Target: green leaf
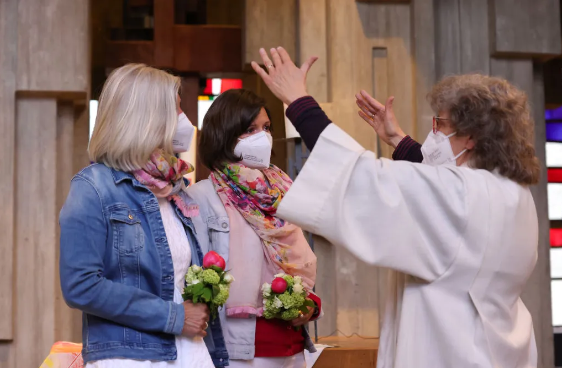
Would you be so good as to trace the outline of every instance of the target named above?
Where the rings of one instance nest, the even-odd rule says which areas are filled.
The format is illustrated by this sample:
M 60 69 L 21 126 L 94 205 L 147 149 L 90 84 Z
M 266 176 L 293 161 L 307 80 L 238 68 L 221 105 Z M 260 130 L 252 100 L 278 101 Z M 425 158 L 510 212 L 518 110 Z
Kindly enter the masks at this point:
M 212 293 L 211 289 L 207 288 L 205 288 L 202 293 L 201 299 L 205 302 L 208 303 L 212 300 Z
M 217 272 L 220 276 L 223 271 L 222 269 L 218 267 L 213 265 L 213 266 L 210 267 L 210 269 L 215 270 L 213 271 Z
M 302 314 L 307 315 L 309 312 L 309 310 L 307 306 L 303 305 L 299 308 L 299 309 L 301 313 L 304 313 Z
M 203 283 L 199 283 L 192 286 L 192 291 L 191 291 L 193 294 L 194 295 L 200 296 L 202 292 L 205 288 L 205 286 Z
M 220 287 L 217 285 L 213 285 L 212 290 L 212 297 L 215 298 L 220 292 Z
M 305 306 L 313 308 L 315 307 L 315 303 L 311 300 L 307 299 L 304 300 L 306 301 L 302 304 Z

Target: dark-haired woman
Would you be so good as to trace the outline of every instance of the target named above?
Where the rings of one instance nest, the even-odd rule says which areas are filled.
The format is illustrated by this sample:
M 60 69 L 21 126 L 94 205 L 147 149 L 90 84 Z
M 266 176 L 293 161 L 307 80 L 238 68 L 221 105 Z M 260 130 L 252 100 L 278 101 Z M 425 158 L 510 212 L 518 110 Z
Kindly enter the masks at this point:
M 252 92 L 245 90 L 229 90 L 216 99 L 205 117 L 199 143 L 199 154 L 203 163 L 213 171 L 208 180 L 201 181 L 187 191 L 200 204 L 200 215 L 195 224 L 204 251 L 215 250 L 224 257 L 236 281 L 232 284 L 230 297 L 220 316 L 230 360 L 230 367 L 305 367 L 304 348 L 315 349 L 305 329 L 296 328 L 319 316 L 321 303 L 319 298 L 311 292 L 316 279 L 316 258 L 309 246 L 300 228 L 276 217 L 276 210 L 292 183 L 289 177 L 281 170 L 270 163 L 272 144 L 270 115 L 264 101 Z M 283 273 L 301 277 L 311 299 L 317 306 L 306 315 L 300 314 L 290 322 L 279 320 L 267 320 L 262 317 L 262 284 L 271 282 L 275 274 Z

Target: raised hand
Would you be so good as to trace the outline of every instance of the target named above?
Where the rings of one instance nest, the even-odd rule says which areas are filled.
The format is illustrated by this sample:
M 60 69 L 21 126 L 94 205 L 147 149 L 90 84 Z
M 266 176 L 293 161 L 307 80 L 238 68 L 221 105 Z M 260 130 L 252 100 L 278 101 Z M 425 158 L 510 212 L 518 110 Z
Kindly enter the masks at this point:
M 257 62 L 252 61 L 251 65 L 256 72 L 264 81 L 270 90 L 283 102 L 288 105 L 299 98 L 308 95 L 306 88 L 306 76 L 308 71 L 312 65 L 317 59 L 317 57 L 311 57 L 299 68 L 294 64 L 289 55 L 282 47 L 270 49 L 271 59 L 263 48 L 259 50 L 263 63 L 267 69 L 267 73 Z
M 394 97 L 392 96 L 387 99 L 386 105 L 383 105 L 367 93 L 363 89 L 360 93 L 356 94 L 356 102 L 360 109 L 359 116 L 370 125 L 371 125 L 382 140 L 389 145 L 395 148 L 405 136 L 405 134 L 397 122 L 393 109 L 393 105 Z

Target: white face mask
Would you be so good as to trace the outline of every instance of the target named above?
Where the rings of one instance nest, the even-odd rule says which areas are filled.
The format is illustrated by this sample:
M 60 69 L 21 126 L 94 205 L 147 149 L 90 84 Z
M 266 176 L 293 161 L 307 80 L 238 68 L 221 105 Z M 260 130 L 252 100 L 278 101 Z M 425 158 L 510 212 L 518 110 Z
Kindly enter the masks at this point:
M 449 135 L 446 135 L 441 132 L 434 133 L 431 131 L 422 146 L 421 151 L 424 159 L 423 159 L 422 163 L 434 166 L 449 164 L 456 165 L 456 159 L 458 158 L 467 151 L 467 149 L 463 150 L 459 154 L 455 156 L 450 143 L 449 138 L 455 135 L 456 132 Z
M 178 123 L 176 132 L 173 139 L 173 147 L 174 153 L 180 153 L 189 151 L 192 141 L 195 129 L 195 128 L 183 112 L 178 115 Z
M 246 166 L 253 169 L 264 169 L 269 168 L 272 146 L 272 136 L 263 131 L 262 132 L 255 134 L 243 139 L 240 139 L 234 150 L 235 155 L 242 157 L 241 163 Z

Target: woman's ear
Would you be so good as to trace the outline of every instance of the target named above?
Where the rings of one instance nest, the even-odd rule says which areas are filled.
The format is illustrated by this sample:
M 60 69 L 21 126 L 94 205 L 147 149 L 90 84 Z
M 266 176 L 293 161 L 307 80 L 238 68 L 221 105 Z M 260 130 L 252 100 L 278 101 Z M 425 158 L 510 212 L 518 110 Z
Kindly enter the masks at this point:
M 465 148 L 468 150 L 472 150 L 475 146 L 475 142 L 472 137 L 469 137 L 465 145 Z

